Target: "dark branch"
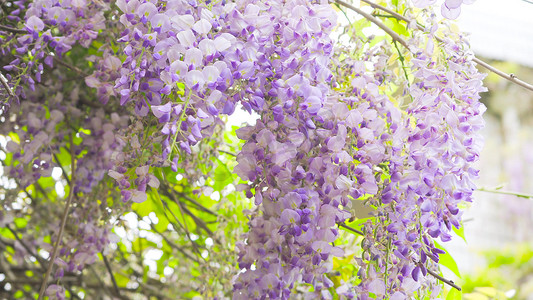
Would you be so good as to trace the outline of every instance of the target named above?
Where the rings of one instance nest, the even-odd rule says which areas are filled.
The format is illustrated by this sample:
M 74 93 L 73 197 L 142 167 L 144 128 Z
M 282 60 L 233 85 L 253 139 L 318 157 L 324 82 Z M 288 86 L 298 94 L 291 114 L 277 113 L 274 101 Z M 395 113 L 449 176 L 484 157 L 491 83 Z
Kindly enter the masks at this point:
M 169 246 L 177 250 L 181 253 L 186 257 L 196 262 L 196 263 L 200 263 L 200 261 L 194 257 L 187 253 L 180 247 L 168 239 L 168 238 L 165 234 L 158 232 L 153 224 L 150 224 L 151 227 L 153 231 L 160 235 L 167 243 Z
M 20 29 L 15 28 L 0 24 L 0 30 L 2 30 L 8 32 L 19 34 L 23 34 L 28 33 L 26 30 Z
M 516 197 L 528 199 L 533 199 L 533 194 L 529 194 L 517 192 L 501 190 L 497 189 L 490 189 L 481 187 L 481 188 L 476 189 L 479 191 L 492 193 L 499 194 L 516 196 Z
M 120 290 L 118 286 L 115 278 L 108 260 L 107 259 L 103 252 L 100 252 L 103 258 L 104 263 L 108 272 L 110 276 L 116 293 L 118 297 L 121 297 L 120 292 Z
M 404 46 L 405 48 L 409 49 L 407 42 L 403 39 L 395 32 L 391 29 L 385 25 L 376 18 L 373 16 L 354 6 L 350 4 L 340 0 L 335 0 L 334 2 L 339 5 L 343 6 L 355 12 L 376 25 L 387 33 L 393 40 L 398 42 Z
M 218 149 L 220 150 L 217 151 L 231 156 L 235 156 L 236 158 L 237 154 L 235 154 L 235 153 L 223 150 Z
M 508 74 L 475 57 L 472 60 L 477 64 L 498 75 L 503 78 L 508 80 L 529 90 L 533 91 L 533 85 L 530 84 L 518 79 L 515 74 Z M 411 21 L 407 17 L 403 16 L 392 10 L 387 8 L 368 0 L 360 0 L 368 4 L 372 7 L 386 12 L 390 14 L 397 19 L 404 21 L 408 23 Z M 418 30 L 424 30 L 421 24 L 417 24 Z M 435 35 L 435 39 L 440 42 L 444 41 L 440 38 Z M 336 3 L 340 2 L 337 0 Z
M 163 206 L 163 209 L 165 216 L 169 222 L 176 232 L 180 232 L 179 231 L 173 221 L 168 217 L 167 212 L 168 211 L 173 217 L 176 222 L 181 228 L 190 242 L 193 247 L 193 248 L 200 258 L 202 258 L 205 262 L 205 258 L 203 258 L 196 242 L 192 239 L 188 230 L 179 220 L 168 206 L 168 205 L 165 200 L 162 200 L 160 196 L 159 199 Z M 184 221 L 186 221 L 185 218 Z
M 4 88 L 11 97 L 15 97 L 15 95 L 12 90 L 7 81 L 7 80 L 1 72 L 0 73 L 0 82 Z
M 426 268 L 429 274 L 441 281 L 460 291 L 462 290 L 461 287 L 457 286 L 453 281 L 445 278 L 436 273 L 428 268 Z M 420 262 L 418 264 L 420 268 L 424 267 Z
M 193 204 L 199 209 L 205 212 L 213 215 L 219 217 L 217 216 L 222 216 L 214 212 L 211 210 L 200 204 L 200 203 L 186 195 L 186 194 L 178 192 L 175 193 L 181 198 Z
M 8 225 L 6 225 L 6 227 L 15 237 L 21 244 L 28 253 L 29 254 L 34 257 L 35 257 L 43 269 L 44 271 L 45 265 L 46 264 L 42 261 L 41 257 L 31 251 L 31 250 L 26 244 L 23 240 L 18 237 L 18 233 L 14 230 Z
M 342 227 L 351 231 L 360 235 L 364 236 L 364 233 L 361 231 L 351 227 L 343 223 L 338 223 L 338 226 L 341 227 Z
M 63 233 L 66 223 L 70 206 L 75 193 L 74 192 L 74 186 L 71 185 L 69 189 L 69 193 L 62 216 L 61 223 L 58 234 L 56 242 L 54 246 L 52 254 L 50 258 L 49 264 L 42 282 L 38 298 L 38 300 L 42 299 L 44 295 L 46 289 L 49 276 L 55 263 L 55 260 L 59 251 L 59 246 L 61 242 Z M 75 165 L 75 156 L 72 150 L 73 148 L 73 140 L 71 135 L 70 139 L 71 147 L 71 170 L 72 172 L 70 181 L 74 183 Z
M 54 62 L 55 62 L 71 70 L 76 72 L 81 76 L 85 77 L 89 75 L 82 70 L 77 67 L 67 63 L 60 59 L 55 56 L 54 57 Z
M 56 154 L 54 152 L 53 156 L 56 162 L 62 171 L 63 175 L 63 176 L 66 180 L 68 185 L 70 186 L 71 183 L 69 177 L 67 175 L 66 171 L 60 162 L 60 161 Z

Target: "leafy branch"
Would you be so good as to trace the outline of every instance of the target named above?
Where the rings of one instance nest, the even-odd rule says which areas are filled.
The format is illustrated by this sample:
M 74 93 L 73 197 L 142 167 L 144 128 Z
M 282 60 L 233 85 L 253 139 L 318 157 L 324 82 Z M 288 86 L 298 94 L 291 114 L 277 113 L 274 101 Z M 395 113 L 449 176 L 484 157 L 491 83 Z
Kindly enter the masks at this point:
M 367 13 L 357 7 L 354 6 L 348 3 L 341 0 L 335 0 L 334 2 L 339 5 L 343 6 L 355 12 L 376 25 L 388 34 L 393 40 L 394 41 L 398 42 L 404 46 L 405 48 L 409 49 L 409 47 L 406 41 L 402 38 L 394 31 L 392 29 L 385 25 L 376 18 L 370 14 Z
M 481 188 L 476 189 L 479 191 L 491 193 L 509 195 L 516 196 L 516 197 L 528 199 L 533 199 L 533 194 L 529 194 L 525 193 L 511 191 L 501 190 L 498 188 L 493 189 L 481 187 Z
M 474 56 L 472 59 L 475 63 L 483 67 L 499 76 L 503 78 L 527 89 L 533 92 L 533 85 L 530 84 L 519 79 L 516 75 L 512 74 L 508 74 L 500 70 L 486 62 Z M 382 6 L 371 1 L 367 0 L 360 0 L 365 3 L 366 3 L 372 7 L 383 11 L 388 13 L 395 18 L 404 21 L 409 24 L 412 20 L 388 8 Z M 417 23 L 417 28 L 420 30 L 424 30 L 423 26 Z M 440 42 L 444 40 L 437 36 L 433 37 Z M 344 2 L 339 0 L 335 0 L 336 3 L 343 5 Z M 373 22 L 372 19 L 367 19 Z M 362 15 L 366 17 L 365 15 L 361 14 Z
M 70 206 L 75 193 L 73 184 L 75 177 L 75 162 L 76 164 L 75 156 L 73 150 L 73 139 L 71 134 L 70 139 L 71 147 L 71 176 L 70 181 L 72 184 L 69 189 L 69 193 L 62 216 L 60 227 L 56 241 L 53 250 L 44 278 L 41 284 L 38 300 L 42 299 L 44 295 L 47 285 L 48 279 L 52 270 L 56 258 L 58 254 L 59 248 L 66 223 Z

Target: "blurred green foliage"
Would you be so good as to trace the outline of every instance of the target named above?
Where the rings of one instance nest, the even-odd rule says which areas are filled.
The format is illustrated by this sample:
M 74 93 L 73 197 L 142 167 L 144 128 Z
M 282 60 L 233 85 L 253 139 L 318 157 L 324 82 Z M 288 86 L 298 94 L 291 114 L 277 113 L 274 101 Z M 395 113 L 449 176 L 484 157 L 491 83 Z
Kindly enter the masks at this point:
M 462 279 L 463 281 L 463 299 L 470 300 L 507 299 L 530 299 L 533 294 L 533 244 L 517 244 L 512 246 L 508 246 L 502 249 L 483 251 L 482 254 L 487 262 L 487 267 L 476 271 L 475 274 L 464 274 Z

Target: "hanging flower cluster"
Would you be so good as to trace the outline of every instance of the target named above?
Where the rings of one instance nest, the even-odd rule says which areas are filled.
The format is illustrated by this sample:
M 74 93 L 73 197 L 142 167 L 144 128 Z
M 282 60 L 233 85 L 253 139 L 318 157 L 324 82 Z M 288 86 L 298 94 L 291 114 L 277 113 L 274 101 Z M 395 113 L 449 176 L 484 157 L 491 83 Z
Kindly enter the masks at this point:
M 441 251 L 433 240 L 449 241 L 452 227 L 460 227 L 459 203 L 471 200 L 477 170 L 472 166 L 480 153 L 483 105 L 478 102 L 483 78 L 474 67 L 466 42 L 460 36 L 440 42 L 441 53 L 434 52 L 435 23 L 426 31 L 413 30 L 403 51 L 401 72 L 393 73 L 389 64 L 394 49 L 388 42 L 376 45 L 360 41 L 353 43 L 354 51 L 345 51 L 329 37 L 337 25 L 337 13 L 328 1 L 292 0 L 185 1 L 181 0 L 55 1 L 42 0 L 29 3 L 17 1 L 9 19 L 24 25 L 23 33 L 0 32 L 2 53 L 15 57 L 2 68 L 21 103 L 11 100 L 11 115 L 4 119 L 1 134 L 17 133 L 18 140 L 8 141 L 6 148 L 15 161 L 3 171 L 23 189 L 52 174 L 53 167 L 63 167 L 55 156 L 65 150 L 76 158 L 71 187 L 76 205 L 71 214 L 77 219 L 74 233 L 69 234 L 60 249 L 58 278 L 92 264 L 112 239 L 109 210 L 124 211 L 123 203 L 145 202 L 150 188 L 157 190 L 161 183 L 155 173 L 166 167 L 185 170 L 193 183 L 200 178 L 191 170 L 198 146 L 211 137 L 238 105 L 260 116 L 255 124 L 239 128 L 235 133 L 245 143 L 236 156 L 235 173 L 245 182 L 241 187 L 258 208 L 251 214 L 247 236 L 236 245 L 239 272 L 234 279 L 233 299 L 290 299 L 296 292 L 331 299 L 334 293 L 344 298 L 368 299 L 371 293 L 379 298 L 402 299 L 425 293 L 435 298 L 440 287 L 426 272 L 437 268 Z M 344 257 L 344 247 L 339 243 L 340 229 L 352 216 L 354 201 L 362 201 L 374 211 L 373 219 L 363 225 L 362 256 L 355 258 L 359 269 L 356 280 L 336 284 L 332 281 L 333 257 Z M 82 70 L 83 83 L 59 84 L 64 78 L 55 70 L 56 80 L 43 77 L 60 62 L 76 72 L 76 68 L 60 60 L 73 51 L 83 51 L 81 58 L 90 68 Z M 464 1 L 445 1 L 441 11 L 445 17 L 456 18 Z M 52 285 L 48 294 L 62 298 L 61 286 Z M 109 192 L 118 197 L 117 187 L 121 198 L 109 203 L 104 200 Z M 426 7 L 436 1 L 413 1 L 417 7 Z M 57 222 L 50 222 L 50 231 L 58 229 Z

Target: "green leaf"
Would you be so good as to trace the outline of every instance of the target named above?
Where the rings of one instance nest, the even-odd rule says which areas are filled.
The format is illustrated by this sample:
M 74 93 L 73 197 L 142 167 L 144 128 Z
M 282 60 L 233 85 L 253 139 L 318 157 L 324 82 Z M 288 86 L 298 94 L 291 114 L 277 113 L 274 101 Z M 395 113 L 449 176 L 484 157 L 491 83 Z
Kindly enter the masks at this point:
M 134 203 L 132 204 L 132 208 L 141 218 L 147 216 L 148 216 L 149 213 L 154 211 L 155 210 L 155 206 L 153 202 L 152 197 L 149 197 L 147 200 L 141 203 Z
M 362 29 L 366 28 L 371 26 L 371 23 L 366 19 L 363 18 L 357 21 L 353 22 L 352 21 L 352 26 L 355 32 L 362 32 Z
M 151 248 L 157 248 L 157 244 L 151 241 L 149 241 L 143 238 L 138 238 L 132 242 L 132 249 L 134 252 L 141 253 L 145 251 L 146 249 Z
M 0 236 L 4 237 L 8 239 L 15 239 L 15 237 L 11 231 L 6 228 L 0 228 Z
M 71 157 L 69 152 L 63 147 L 61 147 L 60 150 L 59 154 L 57 154 L 57 159 L 58 157 L 59 162 L 63 167 L 68 174 L 71 171 Z M 63 176 L 67 175 L 67 174 L 63 174 Z
M 116 272 L 115 272 L 114 276 L 117 283 L 117 286 L 122 287 L 126 287 L 130 280 L 128 277 Z
M 20 145 L 20 139 L 18 135 L 14 132 L 9 132 L 8 137 L 9 135 L 9 138 L 15 142 Z
M 45 191 L 49 189 L 54 190 L 55 192 L 55 187 L 56 181 L 51 177 L 43 177 L 39 178 L 38 182 Z
M 444 254 L 440 254 L 439 257 L 439 264 L 447 268 L 454 273 L 457 277 L 461 277 L 457 264 L 454 259 L 443 246 L 442 246 L 435 241 L 435 246 L 440 249 L 446 251 L 446 253 Z
M 229 184 L 233 182 L 233 178 L 232 174 L 224 162 L 221 161 L 217 158 L 218 165 L 214 173 L 214 179 L 215 183 L 213 185 L 213 189 L 217 191 L 219 191 L 223 189 Z
M 157 230 L 159 232 L 163 232 L 167 230 L 169 223 L 168 219 L 166 218 L 164 214 L 159 214 L 159 212 L 157 215 L 158 219 L 158 223 L 154 225 L 156 231 Z
M 26 227 L 26 226 L 28 222 L 28 220 L 24 218 L 16 218 L 14 221 L 17 228 L 22 228 Z
M 462 292 L 457 290 L 453 288 L 452 288 L 448 294 L 446 298 L 446 300 L 461 300 L 462 298 Z
M 14 153 L 6 152 L 6 157 L 3 161 L 3 162 L 6 166 L 10 166 L 12 162 L 13 154 Z
M 465 236 L 464 230 L 464 226 L 462 226 L 458 229 L 457 229 L 454 227 L 452 227 L 453 231 L 467 243 Z

